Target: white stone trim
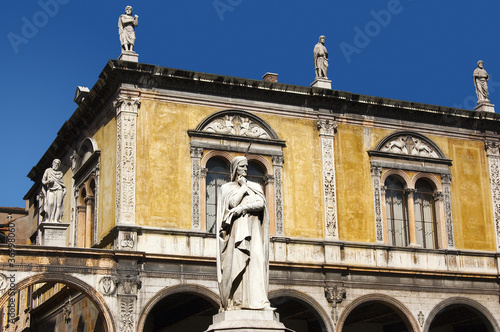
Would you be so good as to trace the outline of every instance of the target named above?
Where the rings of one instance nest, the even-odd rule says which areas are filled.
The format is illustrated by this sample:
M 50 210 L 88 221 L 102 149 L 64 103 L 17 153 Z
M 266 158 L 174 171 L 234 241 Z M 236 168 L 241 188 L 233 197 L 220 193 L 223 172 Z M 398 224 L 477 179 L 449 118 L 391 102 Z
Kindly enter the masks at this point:
M 113 103 L 116 110 L 117 134 L 117 145 L 116 149 L 117 153 L 116 166 L 116 224 L 135 224 L 135 203 L 136 169 L 136 149 L 137 139 L 136 130 L 138 111 L 140 104 L 140 98 L 127 96 L 127 97 L 120 96 Z
M 273 163 L 274 183 L 274 189 L 275 221 L 275 236 L 284 236 L 284 229 L 283 206 L 282 181 L 282 174 L 284 159 L 282 156 L 273 156 L 272 159 Z
M 500 153 L 499 148 L 500 144 L 497 142 L 492 142 L 488 141 L 485 143 L 485 147 L 487 154 L 488 164 L 489 168 L 490 186 L 492 201 L 493 214 L 495 229 L 495 234 L 497 251 L 500 251 Z
M 452 213 L 451 198 L 451 181 L 452 177 L 451 174 L 441 174 L 442 185 L 443 191 L 444 207 L 445 217 L 446 239 L 447 243 L 447 248 L 454 248 L 455 246 L 454 240 L 453 223 Z
M 318 127 L 320 139 L 322 158 L 322 180 L 324 203 L 324 218 L 326 239 L 338 240 L 338 225 L 337 214 L 336 191 L 336 183 L 334 151 L 334 133 L 337 126 L 337 122 L 332 120 L 328 120 L 318 119 Z
M 201 159 L 203 152 L 203 148 L 191 147 L 190 152 L 191 152 L 192 170 L 192 229 L 197 230 L 201 230 L 201 191 L 200 193 L 201 185 L 201 170 L 202 172 L 201 163 Z
M 373 185 L 374 209 L 375 220 L 376 238 L 376 242 L 381 244 L 385 243 L 384 236 L 385 232 L 384 227 L 382 210 L 381 187 L 380 182 L 381 184 L 381 178 L 382 168 L 378 166 L 373 166 L 372 164 L 371 169 Z

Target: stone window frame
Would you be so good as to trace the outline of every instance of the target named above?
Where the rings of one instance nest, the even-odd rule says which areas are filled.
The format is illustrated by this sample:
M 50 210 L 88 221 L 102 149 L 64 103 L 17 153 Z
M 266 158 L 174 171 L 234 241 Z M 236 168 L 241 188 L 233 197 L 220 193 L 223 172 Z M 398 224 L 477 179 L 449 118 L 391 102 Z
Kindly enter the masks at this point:
M 100 151 L 96 142 L 93 138 L 87 137 L 80 143 L 78 150 L 74 151 L 71 159 L 72 163 L 73 181 L 73 188 L 72 211 L 71 215 L 73 231 L 73 246 L 77 247 L 81 245 L 81 240 L 79 241 L 79 217 L 79 211 L 82 205 L 82 199 L 85 206 L 90 205 L 93 212 L 92 224 L 84 226 L 90 226 L 91 231 L 89 240 L 85 235 L 84 247 L 92 247 L 97 244 L 98 213 L 99 191 Z M 92 180 L 95 185 L 92 195 L 88 195 Z M 84 189 L 87 194 L 83 197 L 80 196 Z M 90 211 L 86 210 L 85 215 Z
M 437 241 L 437 249 L 454 248 L 453 222 L 451 204 L 451 171 L 452 161 L 446 157 L 438 145 L 425 136 L 413 131 L 397 131 L 387 136 L 380 141 L 374 150 L 369 150 L 368 153 L 371 159 L 371 168 L 373 187 L 375 219 L 376 241 L 381 244 L 388 244 L 388 233 L 385 205 L 384 183 L 386 178 L 391 175 L 399 175 L 406 183 L 406 187 L 409 192 L 408 213 L 414 215 L 413 193 L 415 189 L 415 184 L 417 180 L 424 178 L 435 186 L 436 233 Z M 403 142 L 405 137 L 413 142 L 418 141 L 423 152 L 417 150 L 412 146 L 397 146 L 398 152 L 391 151 L 393 142 Z M 414 216 L 409 216 L 410 247 L 419 247 L 416 241 L 416 233 Z M 416 153 L 408 153 L 408 149 Z
M 192 229 L 198 231 L 206 231 L 206 224 L 205 189 L 206 164 L 211 157 L 222 157 L 231 162 L 237 155 L 246 155 L 249 161 L 254 160 L 260 163 L 266 171 L 266 180 L 265 191 L 269 216 L 271 234 L 275 236 L 284 236 L 282 181 L 282 173 L 284 160 L 283 155 L 283 148 L 287 146 L 284 141 L 280 140 L 272 128 L 263 120 L 250 112 L 230 109 L 216 112 L 206 118 L 193 130 L 187 132 L 190 138 L 190 149 L 192 164 Z M 243 134 L 238 128 L 245 121 L 250 124 L 254 134 L 259 135 L 258 137 Z M 213 129 L 218 122 L 222 127 Z

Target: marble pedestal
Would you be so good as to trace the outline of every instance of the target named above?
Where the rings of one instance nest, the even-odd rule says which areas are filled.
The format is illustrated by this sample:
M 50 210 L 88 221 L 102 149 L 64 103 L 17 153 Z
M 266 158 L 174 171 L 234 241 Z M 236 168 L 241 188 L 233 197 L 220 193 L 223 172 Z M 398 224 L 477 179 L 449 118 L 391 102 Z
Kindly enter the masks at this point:
M 120 55 L 118 59 L 119 60 L 127 61 L 132 62 L 138 62 L 138 57 L 139 55 L 133 51 L 123 51 Z
M 256 332 L 279 331 L 294 332 L 291 330 L 286 328 L 283 324 L 279 322 L 279 315 L 273 311 L 269 310 L 237 310 L 233 311 L 225 311 L 213 316 L 213 323 L 206 332 L 216 332 L 220 331 L 227 332 Z
M 70 224 L 61 223 L 43 222 L 39 226 L 40 236 L 41 234 L 40 240 L 40 244 L 44 246 L 60 246 L 58 247 L 66 246 L 66 231 Z
M 331 84 L 331 80 L 329 80 L 325 78 L 316 78 L 312 84 L 311 82 L 311 87 L 316 87 L 321 88 L 332 89 Z
M 480 104 L 473 109 L 476 111 L 481 111 L 495 113 L 494 105 L 489 103 L 484 103 Z

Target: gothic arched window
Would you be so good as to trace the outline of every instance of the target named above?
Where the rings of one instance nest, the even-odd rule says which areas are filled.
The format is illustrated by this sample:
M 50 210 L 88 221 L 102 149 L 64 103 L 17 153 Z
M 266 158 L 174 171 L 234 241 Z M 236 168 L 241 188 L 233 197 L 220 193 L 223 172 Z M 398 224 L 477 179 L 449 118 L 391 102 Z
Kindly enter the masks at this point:
M 385 195 L 386 209 L 387 223 L 389 238 L 389 244 L 395 246 L 407 246 L 409 243 L 408 210 L 407 197 L 405 193 L 405 187 L 402 181 L 397 176 L 389 176 L 385 181 Z
M 415 215 L 415 220 L 417 243 L 423 248 L 428 248 L 432 249 L 436 248 L 436 219 L 434 199 L 434 195 L 435 189 L 430 183 L 423 179 L 419 179 L 415 185 L 414 199 Z
M 217 203 L 217 195 L 220 187 L 224 184 L 230 181 L 229 167 L 229 163 L 226 159 L 219 157 L 212 157 L 206 164 L 207 171 L 206 176 L 206 223 L 207 231 L 211 233 L 215 233 L 215 227 Z

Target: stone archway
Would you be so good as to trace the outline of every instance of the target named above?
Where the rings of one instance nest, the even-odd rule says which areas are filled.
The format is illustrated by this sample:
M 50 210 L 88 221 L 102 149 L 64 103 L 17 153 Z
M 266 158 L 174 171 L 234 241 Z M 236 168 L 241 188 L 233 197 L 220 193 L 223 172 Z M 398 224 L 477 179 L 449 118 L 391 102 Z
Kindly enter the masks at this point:
M 358 298 L 346 306 L 339 318 L 337 326 L 337 331 L 354 331 L 362 327 L 355 324 L 363 324 L 362 331 L 370 332 L 369 324 L 377 325 L 390 324 L 396 326 L 401 326 L 412 332 L 416 332 L 420 331 L 419 327 L 417 322 L 409 310 L 399 301 L 389 296 L 382 294 L 370 294 Z
M 0 308 L 2 308 L 10 298 L 9 292 L 17 292 L 35 284 L 41 283 L 54 282 L 68 285 L 86 296 L 97 308 L 102 316 L 103 323 L 105 332 L 116 332 L 116 328 L 112 313 L 103 297 L 91 286 L 85 282 L 71 275 L 60 273 L 42 273 L 40 274 L 32 275 L 20 281 L 16 284 L 15 288 L 11 288 L 0 297 Z
M 288 289 L 281 289 L 277 290 L 269 291 L 269 298 L 272 307 L 275 307 L 277 312 L 280 314 L 280 321 L 285 324 L 286 327 L 298 332 L 306 331 L 309 332 L 317 331 L 326 332 L 330 332 L 334 330 L 329 316 L 320 304 L 310 296 L 300 291 Z
M 170 286 L 161 290 L 149 300 L 140 313 L 137 325 L 137 331 L 156 331 L 155 324 L 160 325 L 164 328 L 174 325 L 183 330 L 188 331 L 204 331 L 212 322 L 212 316 L 218 312 L 219 306 L 219 296 L 208 288 L 202 286 L 191 284 L 185 284 L 183 285 Z M 165 312 L 165 308 L 169 308 L 170 316 L 157 317 L 156 313 L 161 312 Z
M 423 332 L 431 332 L 439 326 L 448 326 L 453 329 L 457 328 L 471 328 L 468 330 L 473 330 L 476 332 L 500 332 L 500 327 L 496 321 L 495 318 L 488 309 L 478 302 L 464 297 L 456 297 L 447 299 L 438 304 L 429 314 L 424 325 Z

